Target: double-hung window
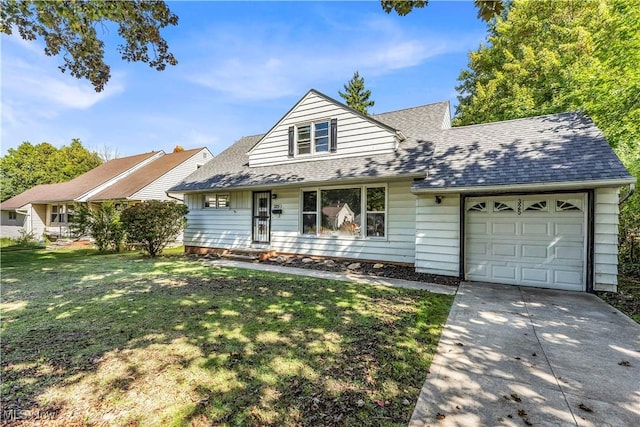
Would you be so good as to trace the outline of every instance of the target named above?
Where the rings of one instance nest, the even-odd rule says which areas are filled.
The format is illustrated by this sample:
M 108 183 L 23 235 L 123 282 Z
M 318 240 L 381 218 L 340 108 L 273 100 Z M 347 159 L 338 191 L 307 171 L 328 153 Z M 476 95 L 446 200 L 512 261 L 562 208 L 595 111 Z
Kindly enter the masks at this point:
M 297 154 L 300 155 L 311 154 L 329 151 L 329 121 L 321 121 L 297 126 L 297 140 L 296 138 Z
M 357 186 L 359 187 L 321 188 L 302 192 L 302 204 L 301 233 L 305 235 L 365 237 L 370 238 L 384 238 L 386 234 L 386 187 L 377 187 Z

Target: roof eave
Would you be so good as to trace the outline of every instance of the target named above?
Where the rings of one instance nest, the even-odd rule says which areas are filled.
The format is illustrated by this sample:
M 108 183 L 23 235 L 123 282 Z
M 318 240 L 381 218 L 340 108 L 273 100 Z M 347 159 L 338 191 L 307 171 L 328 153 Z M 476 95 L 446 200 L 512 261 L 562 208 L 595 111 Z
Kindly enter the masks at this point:
M 329 183 L 335 183 L 336 179 L 330 179 L 326 180 L 312 181 L 291 183 L 263 184 L 247 185 L 243 186 L 221 187 L 213 187 L 188 190 L 170 189 L 166 191 L 175 194 L 190 194 L 209 192 L 232 191 L 237 191 L 254 190 L 268 188 L 275 188 L 294 187 L 303 188 L 317 186 L 323 186 Z M 345 184 L 362 182 L 364 183 L 385 181 L 385 182 L 405 180 L 424 177 L 424 172 L 387 176 L 359 177 L 340 179 L 340 185 Z
M 591 188 L 614 187 L 625 185 L 633 184 L 637 181 L 634 177 L 626 178 L 606 180 L 576 181 L 569 182 L 533 183 L 522 184 L 475 186 L 427 188 L 418 188 L 412 187 L 411 192 L 415 194 L 468 193 L 495 192 L 500 192 L 529 191 L 536 190 L 540 191 L 557 190 L 578 190 Z

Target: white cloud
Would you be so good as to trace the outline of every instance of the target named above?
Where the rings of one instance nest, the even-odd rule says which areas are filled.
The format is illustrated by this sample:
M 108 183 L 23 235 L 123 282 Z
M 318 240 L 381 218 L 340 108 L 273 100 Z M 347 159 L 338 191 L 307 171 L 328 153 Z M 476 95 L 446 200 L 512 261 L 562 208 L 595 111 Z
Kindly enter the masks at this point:
M 432 57 L 448 52 L 463 50 L 461 42 L 452 42 L 444 38 L 422 34 L 411 34 L 403 28 L 387 21 L 375 18 L 355 23 L 349 28 L 343 28 L 338 38 L 328 39 L 319 34 L 312 40 L 302 35 L 298 38 L 286 37 L 271 28 L 255 28 L 248 34 L 245 29 L 226 27 L 205 36 L 206 41 L 201 40 L 198 53 L 207 52 L 205 56 L 186 61 L 185 68 L 190 71 L 185 79 L 236 99 L 253 100 L 274 99 L 300 93 L 309 88 L 337 78 L 343 80 L 357 69 L 368 77 L 380 76 L 399 69 L 417 66 Z M 235 39 L 229 34 L 239 34 Z
M 91 84 L 84 80 L 79 80 L 68 74 L 61 73 L 57 66 L 59 59 L 46 56 L 38 42 L 25 41 L 15 34 L 11 36 L 2 36 L 2 72 L 0 85 L 2 112 L 2 135 L 3 145 L 10 143 L 14 144 L 36 134 L 36 129 L 41 129 L 41 122 L 50 122 L 67 111 L 86 110 L 106 99 L 124 91 L 123 75 L 115 72 L 105 90 L 97 94 Z

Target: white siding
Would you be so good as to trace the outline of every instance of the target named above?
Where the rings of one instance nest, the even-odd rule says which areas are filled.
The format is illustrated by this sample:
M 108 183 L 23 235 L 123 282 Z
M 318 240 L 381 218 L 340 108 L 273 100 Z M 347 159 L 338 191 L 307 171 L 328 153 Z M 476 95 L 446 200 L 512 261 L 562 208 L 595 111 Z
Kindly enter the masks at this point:
M 387 212 L 387 239 L 374 239 L 343 237 L 303 236 L 299 232 L 301 190 L 297 188 L 272 190 L 277 197 L 272 202 L 281 206 L 283 214 L 272 216 L 270 248 L 278 252 L 320 256 L 375 260 L 391 262 L 414 263 L 415 247 L 415 198 L 410 191 L 411 181 L 388 183 Z M 190 211 L 187 217 L 187 228 L 185 232 L 185 245 L 215 248 L 236 248 L 249 247 L 251 243 L 251 191 L 231 192 L 231 209 L 202 209 L 204 194 L 186 194 L 185 201 Z
M 414 263 L 415 259 L 415 196 L 410 193 L 410 181 L 388 183 L 387 232 L 388 237 L 384 239 L 323 236 L 304 236 L 300 234 L 300 189 L 276 190 L 277 199 L 273 202 L 282 206 L 283 215 L 274 215 L 272 219 L 272 229 L 271 248 L 281 253 L 292 253 L 319 256 L 374 260 L 391 262 Z
M 10 211 L 8 210 L 2 210 L 1 213 L 0 225 L 7 226 L 15 226 L 22 227 L 25 219 L 25 215 L 16 212 L 16 219 L 9 219 L 9 215 Z M 15 212 L 14 210 L 10 212 Z
M 312 92 L 305 96 L 265 137 L 249 154 L 249 166 L 263 166 L 304 161 L 308 161 L 314 158 L 337 158 L 359 156 L 364 152 L 370 154 L 389 153 L 395 150 L 396 140 L 394 132 L 378 125 Z M 311 121 L 338 118 L 337 127 L 337 153 L 323 153 L 318 156 L 304 156 L 292 158 L 288 158 L 288 128 L 295 125 L 307 123 Z
M 434 195 L 420 195 L 416 201 L 416 235 L 415 240 L 416 256 L 416 271 L 424 273 L 452 276 L 459 276 L 460 233 L 459 196 L 454 194 L 444 196 L 440 204 L 436 204 Z
M 135 200 L 173 200 L 166 195 L 166 191 L 180 182 L 197 169 L 198 165 L 202 165 L 213 158 L 208 149 L 204 148 L 199 152 L 143 188 L 131 196 L 130 199 Z M 203 153 L 206 154 L 206 158 L 203 158 Z
M 185 196 L 185 204 L 190 208 L 187 217 L 187 226 L 185 230 L 183 239 L 185 246 L 195 246 L 213 248 L 222 248 L 227 249 L 249 247 L 251 243 L 251 214 L 250 205 L 245 207 L 246 194 L 251 192 L 231 192 L 231 207 L 227 209 L 215 209 L 203 208 L 203 194 L 189 194 Z
M 617 291 L 618 241 L 618 188 L 601 188 L 595 190 L 595 233 L 594 237 L 595 249 L 594 269 L 595 273 L 594 290 Z
M 33 232 L 34 236 L 39 239 L 41 238 L 45 230 L 45 223 L 47 216 L 47 205 L 35 205 L 29 204 L 20 209 L 24 210 L 28 213 L 24 218 L 24 229 L 28 232 Z

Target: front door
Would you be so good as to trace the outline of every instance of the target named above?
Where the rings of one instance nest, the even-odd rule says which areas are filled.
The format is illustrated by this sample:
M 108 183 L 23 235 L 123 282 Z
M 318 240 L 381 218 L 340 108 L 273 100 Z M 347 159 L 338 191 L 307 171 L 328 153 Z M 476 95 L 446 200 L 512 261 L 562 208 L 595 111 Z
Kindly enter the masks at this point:
M 270 243 L 270 228 L 271 224 L 270 220 L 271 202 L 271 191 L 263 191 L 259 192 L 253 192 L 253 216 L 252 239 L 254 243 Z

